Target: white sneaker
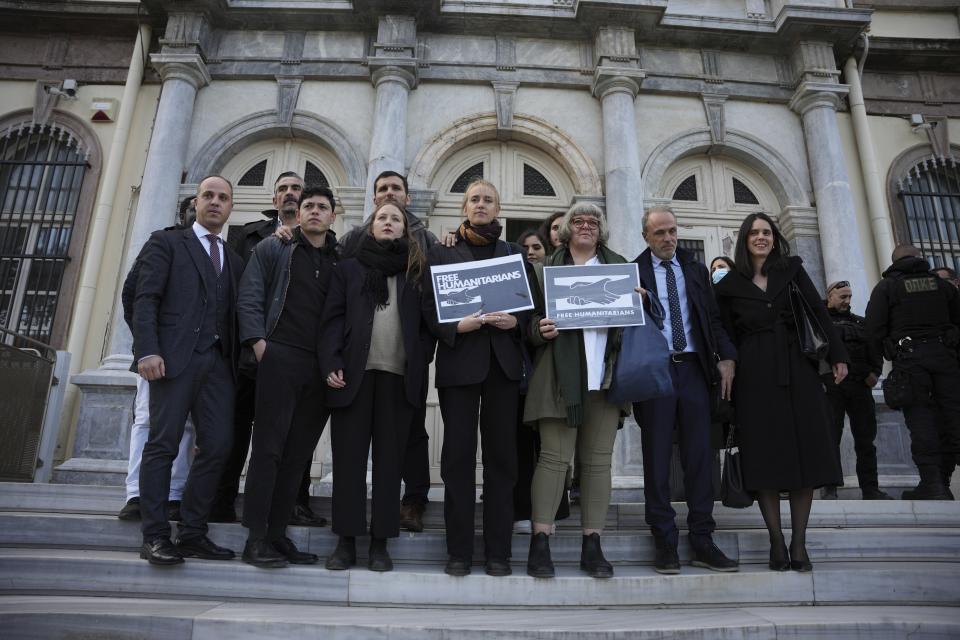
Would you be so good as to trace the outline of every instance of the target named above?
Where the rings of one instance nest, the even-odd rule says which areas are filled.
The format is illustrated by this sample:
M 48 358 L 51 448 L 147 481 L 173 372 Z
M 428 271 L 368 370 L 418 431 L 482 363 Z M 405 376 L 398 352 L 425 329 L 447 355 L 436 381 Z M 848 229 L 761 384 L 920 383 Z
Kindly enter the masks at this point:
M 517 534 L 524 534 L 528 535 L 532 533 L 532 525 L 530 520 L 520 520 L 514 522 L 513 527 L 513 532 Z

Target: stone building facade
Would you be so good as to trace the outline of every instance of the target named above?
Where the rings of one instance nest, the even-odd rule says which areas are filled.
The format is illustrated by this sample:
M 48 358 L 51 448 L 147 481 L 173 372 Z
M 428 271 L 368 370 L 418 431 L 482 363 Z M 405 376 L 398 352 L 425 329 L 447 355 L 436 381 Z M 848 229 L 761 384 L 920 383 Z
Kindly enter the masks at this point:
M 761 209 L 773 214 L 820 287 L 830 280 L 851 280 L 860 312 L 897 242 L 918 242 L 934 261 L 960 267 L 960 182 L 955 165 L 960 139 L 960 1 L 716 0 L 313 0 L 188 0 L 0 2 L 0 144 L 4 272 L 0 322 L 72 353 L 71 378 L 60 436 L 58 478 L 67 481 L 117 482 L 124 471 L 133 388 L 129 334 L 119 317 L 119 284 L 148 233 L 172 223 L 177 204 L 205 174 L 221 173 L 237 184 L 233 224 L 255 220 L 268 205 L 274 176 L 289 169 L 331 186 L 341 202 L 338 232 L 358 223 L 369 213 L 371 180 L 385 168 L 409 175 L 414 210 L 437 235 L 457 226 L 464 183 L 479 174 L 500 186 L 508 237 L 581 199 L 598 203 L 608 215 L 612 248 L 632 259 L 644 248 L 638 224 L 644 206 L 667 202 L 679 213 L 682 243 L 705 259 L 732 252 L 736 231 L 745 214 Z M 889 452 L 887 473 L 909 472 L 903 433 L 888 415 L 880 441 Z M 637 433 L 626 428 L 619 439 L 617 463 L 623 486 L 640 476 Z M 29 283 L 28 269 L 42 248 L 61 254 L 63 267 L 41 287 Z M 429 417 L 437 465 L 443 432 L 434 396 Z M 59 222 L 59 243 L 41 241 L 53 215 Z M 48 149 L 44 169 L 30 159 L 31 144 Z M 325 473 L 322 450 L 314 467 L 318 478 Z M 46 313 L 35 312 L 42 293 Z

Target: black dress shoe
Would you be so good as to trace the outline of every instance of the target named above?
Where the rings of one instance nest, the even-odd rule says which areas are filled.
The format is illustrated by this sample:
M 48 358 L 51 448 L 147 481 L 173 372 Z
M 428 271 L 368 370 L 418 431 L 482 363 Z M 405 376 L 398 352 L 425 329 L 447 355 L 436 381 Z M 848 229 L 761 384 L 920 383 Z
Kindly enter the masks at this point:
M 812 571 L 812 565 L 805 547 L 802 548 L 798 551 L 793 550 L 793 545 L 791 545 L 791 551 L 790 568 L 795 571 L 803 573 Z
M 117 516 L 119 520 L 128 521 L 141 521 L 140 502 L 139 497 L 134 497 L 129 499 L 119 512 Z
M 169 500 L 166 505 L 167 511 L 167 517 L 168 521 L 178 522 L 182 522 L 181 509 L 181 500 Z
M 778 544 L 771 543 L 768 566 L 770 570 L 782 572 L 788 570 L 791 565 L 788 550 L 785 544 L 782 541 Z
M 820 491 L 820 498 L 824 500 L 837 500 L 838 496 L 837 487 L 833 486 L 823 486 Z
M 215 560 L 231 560 L 236 556 L 232 550 L 216 545 L 205 535 L 197 537 L 189 538 L 188 539 L 178 538 L 175 542 L 178 551 L 184 557 L 194 557 L 202 559 Z
M 654 565 L 654 569 L 657 573 L 667 575 L 675 575 L 680 573 L 680 563 L 677 549 L 671 545 L 663 543 L 656 546 L 656 553 Z
M 141 548 L 140 557 L 149 561 L 150 565 L 165 566 L 180 564 L 185 561 L 168 537 L 160 537 L 148 542 L 144 542 Z
M 878 488 L 866 488 L 861 491 L 863 500 L 893 500 L 894 498 L 885 492 Z
M 485 573 L 490 576 L 499 577 L 508 576 L 512 574 L 512 569 L 510 565 L 506 560 L 498 559 L 488 559 L 485 564 Z
M 334 551 L 327 559 L 325 563 L 325 568 L 329 570 L 345 570 L 356 564 L 356 552 L 355 537 L 340 536 L 337 546 Z
M 289 537 L 285 536 L 271 542 L 273 548 L 283 556 L 290 564 L 314 564 L 318 562 L 319 556 L 312 553 L 300 551 Z
M 325 527 L 328 521 L 324 518 L 315 514 L 308 505 L 298 505 L 294 507 L 293 513 L 288 524 L 296 526 Z
M 589 535 L 582 536 L 582 547 L 580 563 L 580 569 L 584 571 L 593 578 L 603 579 L 613 577 L 614 572 L 612 566 L 605 558 L 602 552 L 600 541 L 600 537 L 598 533 L 593 533 Z
M 207 521 L 215 523 L 233 523 L 237 521 L 237 514 L 234 506 L 230 505 L 218 505 L 211 508 Z
M 393 571 L 393 562 L 387 550 L 386 539 L 371 537 L 368 553 L 368 566 L 369 570 L 379 572 Z
M 248 540 L 245 545 L 242 555 L 243 562 L 259 568 L 282 568 L 288 566 L 288 560 L 275 546 L 265 539 L 259 538 L 252 540 Z
M 555 577 L 555 569 L 552 561 L 549 543 L 549 537 L 546 533 L 541 532 L 532 534 L 527 563 L 527 574 L 532 577 L 537 578 L 551 578 Z
M 451 556 L 448 560 L 445 567 L 444 572 L 449 575 L 457 577 L 468 576 L 471 572 L 471 561 L 457 558 Z
M 423 515 L 425 511 L 425 504 L 421 503 L 412 503 L 410 504 L 401 504 L 400 515 L 400 527 L 405 530 L 412 532 L 422 532 L 424 528 L 423 521 Z
M 735 572 L 739 570 L 738 562 L 728 558 L 712 541 L 708 544 L 696 545 L 691 544 L 694 556 L 691 561 L 691 565 L 697 567 L 706 568 L 713 571 L 722 572 Z

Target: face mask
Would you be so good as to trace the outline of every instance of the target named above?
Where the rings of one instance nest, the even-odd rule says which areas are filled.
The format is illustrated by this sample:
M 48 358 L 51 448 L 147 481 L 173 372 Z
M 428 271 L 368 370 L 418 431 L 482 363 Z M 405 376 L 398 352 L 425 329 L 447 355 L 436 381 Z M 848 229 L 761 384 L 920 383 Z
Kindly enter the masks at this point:
M 723 268 L 719 268 L 713 272 L 711 277 L 714 284 L 717 284 L 723 277 L 729 273 L 729 269 Z

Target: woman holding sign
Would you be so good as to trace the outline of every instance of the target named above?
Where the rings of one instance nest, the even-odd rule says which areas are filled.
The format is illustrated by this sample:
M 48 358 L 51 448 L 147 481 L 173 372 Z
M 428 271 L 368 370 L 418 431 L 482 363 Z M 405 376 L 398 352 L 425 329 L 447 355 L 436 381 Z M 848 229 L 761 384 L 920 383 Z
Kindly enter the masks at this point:
M 339 263 L 332 273 L 321 325 L 319 356 L 327 384 L 326 401 L 332 410 L 333 490 L 333 529 L 339 536 L 338 546 L 325 563 L 328 570 L 344 570 L 356 563 L 356 537 L 366 535 L 366 470 L 371 441 L 373 446 L 372 497 L 368 567 L 374 571 L 388 571 L 393 568 L 385 540 L 399 536 L 399 504 L 397 500 L 409 426 L 414 412 L 423 400 L 422 388 L 434 341 L 423 319 L 421 280 L 426 264 L 418 242 L 410 233 L 405 212 L 391 201 L 375 209 L 353 256 Z
M 545 304 L 542 294 L 535 297 L 538 305 L 531 321 L 530 342 L 541 347 L 525 404 L 524 421 L 538 424 L 542 448 L 532 484 L 533 529 L 526 573 L 534 577 L 549 578 L 555 575 L 548 542 L 554 517 L 562 496 L 568 464 L 575 451 L 579 459 L 581 472 L 582 544 L 580 568 L 594 578 L 611 578 L 614 570 L 603 556 L 600 540 L 611 496 L 611 464 L 613 447 L 621 415 L 621 407 L 606 401 L 606 390 L 610 385 L 622 333 L 621 328 L 595 328 L 558 331 L 555 320 L 545 317 Z M 577 203 L 562 218 L 559 234 L 562 246 L 544 261 L 544 266 L 582 265 L 624 263 L 628 261 L 605 246 L 608 232 L 603 212 L 593 203 Z
M 441 457 L 441 473 L 445 486 L 444 509 L 448 556 L 445 573 L 462 577 L 470 573 L 473 554 L 475 497 L 475 476 L 478 418 L 483 450 L 483 529 L 486 573 L 494 577 L 511 574 L 512 491 L 517 475 L 517 459 L 515 443 L 516 418 L 522 369 L 521 343 L 518 319 L 526 320 L 529 313 L 488 312 L 483 308 L 457 321 L 439 322 L 435 300 L 432 289 L 428 298 L 433 304 L 432 327 L 438 339 L 435 379 L 444 426 L 444 440 Z M 492 183 L 476 179 L 467 187 L 462 208 L 465 219 L 458 229 L 453 246 L 434 245 L 428 254 L 431 267 L 477 261 L 522 253 L 520 247 L 499 240 L 502 228 L 499 222 L 499 193 Z

